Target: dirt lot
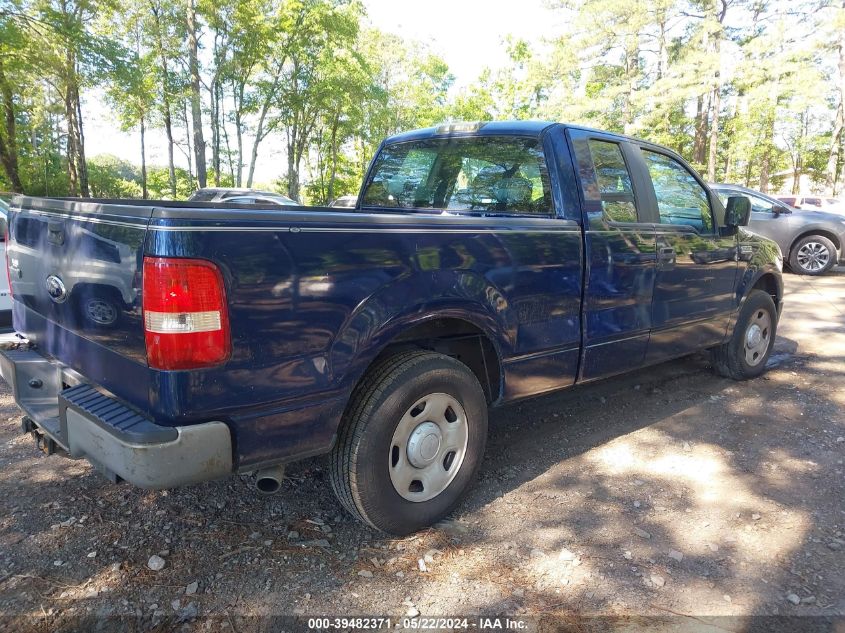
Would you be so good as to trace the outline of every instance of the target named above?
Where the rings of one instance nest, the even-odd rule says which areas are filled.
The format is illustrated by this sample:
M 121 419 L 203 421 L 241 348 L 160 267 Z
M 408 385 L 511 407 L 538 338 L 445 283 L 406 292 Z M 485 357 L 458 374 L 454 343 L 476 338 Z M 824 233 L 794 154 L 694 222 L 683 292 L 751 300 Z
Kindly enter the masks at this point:
M 29 437 L 19 435 L 18 412 L 4 384 L 0 399 L 0 610 L 0 630 L 94 630 L 79 617 L 127 616 L 121 626 L 240 631 L 271 630 L 263 615 L 522 615 L 533 625 L 571 625 L 578 631 L 641 626 L 666 630 L 749 630 L 751 615 L 845 617 L 845 389 L 845 270 L 815 280 L 787 274 L 786 306 L 770 371 L 762 378 L 742 384 L 714 376 L 703 356 L 672 362 L 624 377 L 494 411 L 487 454 L 478 484 L 453 519 L 428 532 L 404 539 L 387 539 L 353 522 L 336 504 L 319 459 L 294 465 L 280 496 L 258 498 L 246 477 L 167 492 L 151 492 L 109 484 L 85 463 L 40 455 Z M 786 621 L 790 631 L 835 626 L 830 620 L 804 617 L 799 620 L 768 620 L 767 631 Z M 165 568 L 153 572 L 147 564 L 153 554 L 164 559 Z M 615 620 L 577 619 L 581 616 L 615 616 Z

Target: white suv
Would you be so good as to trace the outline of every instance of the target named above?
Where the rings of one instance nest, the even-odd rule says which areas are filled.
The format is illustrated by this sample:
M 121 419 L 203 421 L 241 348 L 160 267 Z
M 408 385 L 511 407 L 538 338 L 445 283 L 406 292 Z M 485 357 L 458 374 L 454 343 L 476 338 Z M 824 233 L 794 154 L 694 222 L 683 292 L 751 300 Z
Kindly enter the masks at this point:
M 805 210 L 819 211 L 837 213 L 845 213 L 845 203 L 841 200 L 833 197 L 815 196 L 799 196 L 793 195 L 785 196 L 777 196 L 777 199 L 793 207 Z

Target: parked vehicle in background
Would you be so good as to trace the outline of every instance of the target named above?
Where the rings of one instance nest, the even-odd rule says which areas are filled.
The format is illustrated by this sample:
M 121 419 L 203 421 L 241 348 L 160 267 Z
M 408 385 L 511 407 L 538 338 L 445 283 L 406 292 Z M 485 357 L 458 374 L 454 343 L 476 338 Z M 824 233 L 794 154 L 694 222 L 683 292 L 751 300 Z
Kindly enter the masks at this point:
M 837 198 L 816 196 L 806 196 L 785 195 L 781 196 L 776 196 L 776 199 L 792 207 L 803 210 L 821 211 L 835 213 L 845 213 L 845 202 Z
M 12 300 L 10 292 L 9 280 L 8 276 L 0 278 L 0 330 L 4 330 L 8 328 L 12 325 Z M 8 221 L 9 205 L 5 200 L 0 199 L 0 251 L 1 261 L 5 263 L 7 225 Z
M 789 267 L 793 272 L 810 275 L 819 275 L 825 273 L 838 263 L 845 263 L 845 217 L 830 213 L 795 209 L 779 199 L 739 185 L 713 184 L 713 188 L 723 201 L 732 196 L 744 195 L 751 200 L 751 215 L 748 228 L 758 234 L 769 238 L 777 242 Z
M 328 207 L 343 208 L 355 208 L 357 204 L 358 196 L 356 195 L 346 195 L 340 197 L 329 203 Z
M 159 489 L 253 471 L 259 491 L 278 491 L 286 462 L 329 453 L 329 479 L 341 504 L 358 519 L 387 533 L 404 534 L 426 527 L 451 512 L 469 487 L 485 453 L 488 407 L 550 392 L 708 349 L 716 371 L 739 380 L 763 374 L 775 339 L 783 292 L 780 252 L 772 241 L 741 229 L 751 212 L 747 197 L 729 197 L 726 208 L 689 165 L 669 149 L 615 134 L 552 123 L 526 121 L 448 125 L 405 133 L 385 140 L 370 167 L 356 212 L 326 208 L 256 210 L 232 205 L 140 201 L 86 201 L 17 197 L 12 205 L 9 246 L 15 327 L 30 343 L 0 353 L 0 369 L 26 416 L 23 425 L 48 449 L 86 458 L 112 479 Z M 82 243 L 87 231 L 124 246 L 118 266 L 125 278 L 139 280 L 142 291 L 126 304 L 113 331 L 89 331 L 70 307 L 71 283 L 90 264 Z
M 188 199 L 188 201 L 199 202 L 233 202 L 232 198 L 241 198 L 245 199 L 254 198 L 270 199 L 274 200 L 268 204 L 298 206 L 299 203 L 286 196 L 277 193 L 254 189 L 242 188 L 217 188 L 211 187 L 197 190 Z M 258 204 L 255 202 L 246 202 L 246 204 Z
M 256 205 L 293 206 L 299 206 L 296 202 L 285 196 L 269 194 L 250 194 L 248 195 L 240 195 L 227 198 L 224 201 L 230 204 Z

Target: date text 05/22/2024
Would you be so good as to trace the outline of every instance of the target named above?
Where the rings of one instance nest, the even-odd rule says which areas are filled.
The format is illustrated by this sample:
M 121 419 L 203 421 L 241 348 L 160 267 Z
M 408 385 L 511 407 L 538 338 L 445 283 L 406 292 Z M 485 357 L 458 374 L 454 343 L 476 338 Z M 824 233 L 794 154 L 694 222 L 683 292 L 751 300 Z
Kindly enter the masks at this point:
M 308 619 L 307 626 L 309 630 L 344 630 L 391 629 L 396 628 L 418 630 L 470 630 L 485 631 L 508 630 L 524 631 L 529 628 L 527 621 L 519 618 L 501 617 L 477 617 L 473 618 L 459 617 L 439 617 L 435 618 L 417 617 L 407 617 L 396 619 L 385 617 L 320 617 Z

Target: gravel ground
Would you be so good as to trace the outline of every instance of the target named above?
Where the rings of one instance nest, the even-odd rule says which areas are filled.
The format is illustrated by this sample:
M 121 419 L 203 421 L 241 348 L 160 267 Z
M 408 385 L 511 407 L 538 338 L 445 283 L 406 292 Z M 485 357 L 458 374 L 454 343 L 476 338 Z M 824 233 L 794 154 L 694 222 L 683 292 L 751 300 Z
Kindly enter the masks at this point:
M 403 539 L 386 538 L 349 519 L 333 498 L 321 459 L 294 464 L 279 496 L 257 497 L 247 476 L 160 493 L 109 484 L 86 463 L 41 455 L 30 438 L 19 434 L 19 413 L 4 384 L 0 393 L 0 593 L 0 629 L 20 631 L 88 630 L 83 617 L 125 616 L 120 628 L 248 631 L 271 630 L 261 615 L 524 615 L 538 628 L 571 626 L 575 629 L 749 630 L 747 616 L 845 616 L 845 436 L 845 270 L 816 279 L 787 275 L 786 307 L 769 373 L 742 384 L 714 376 L 704 356 L 691 357 L 601 383 L 493 411 L 489 444 L 479 482 L 453 518 L 434 529 Z M 803 618 L 796 627 L 805 631 L 823 619 Z

